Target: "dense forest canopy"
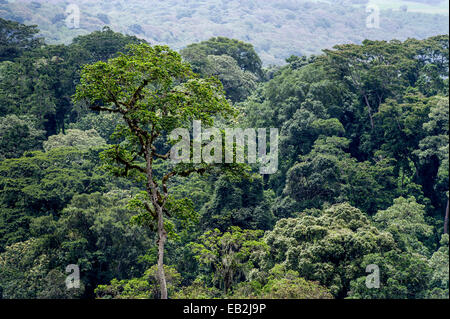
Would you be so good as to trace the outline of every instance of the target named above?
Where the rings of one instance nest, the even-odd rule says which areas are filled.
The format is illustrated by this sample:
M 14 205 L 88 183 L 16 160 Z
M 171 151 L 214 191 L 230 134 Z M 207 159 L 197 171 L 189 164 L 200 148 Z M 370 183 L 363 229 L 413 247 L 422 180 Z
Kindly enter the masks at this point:
M 45 44 L 35 27 L 0 19 L 0 210 L 0 298 L 161 298 L 230 298 L 449 298 L 448 186 L 449 182 L 449 35 L 386 41 L 366 40 L 358 44 L 339 44 L 316 55 L 291 55 L 283 66 L 266 68 L 251 42 L 222 37 L 191 43 L 178 53 L 166 46 L 152 45 L 134 36 L 117 33 L 108 28 L 77 37 L 69 44 Z M 191 118 L 201 118 L 205 124 L 246 128 L 275 127 L 280 129 L 279 168 L 275 175 L 260 175 L 257 165 L 169 165 L 166 155 L 171 144 L 165 133 L 178 126 L 189 127 Z M 80 266 L 81 288 L 65 289 L 66 267 L 72 264 Z M 377 264 L 381 273 L 379 289 L 369 289 L 366 284 L 366 268 Z
M 438 34 L 448 34 L 449 26 L 448 0 L 244 0 L 97 0 L 64 0 L 0 0 L 0 18 L 12 20 L 29 25 L 38 25 L 49 43 L 62 43 L 69 44 L 74 37 L 96 31 L 107 25 L 115 31 L 140 37 L 153 44 L 164 44 L 178 50 L 190 44 L 207 40 L 212 37 L 222 36 L 252 43 L 265 64 L 283 64 L 290 55 L 304 55 L 319 54 L 323 48 L 332 48 L 335 44 L 352 43 L 361 43 L 364 39 L 381 40 L 397 39 L 401 41 L 411 37 L 422 39 Z M 371 5 L 376 5 L 380 12 L 380 28 L 366 28 L 366 20 L 370 14 L 365 10 Z M 71 13 L 69 5 L 77 5 L 80 11 L 79 27 L 73 28 L 66 24 L 67 10 Z

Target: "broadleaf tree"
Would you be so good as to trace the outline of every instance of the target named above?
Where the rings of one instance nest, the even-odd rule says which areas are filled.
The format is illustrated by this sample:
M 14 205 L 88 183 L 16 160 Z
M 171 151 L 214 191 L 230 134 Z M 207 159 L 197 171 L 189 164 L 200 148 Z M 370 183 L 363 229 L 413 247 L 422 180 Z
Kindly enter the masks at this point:
M 187 205 L 185 200 L 178 201 L 169 195 L 169 183 L 172 177 L 184 177 L 194 173 L 205 173 L 213 164 L 174 163 L 170 161 L 170 145 L 176 142 L 166 136 L 176 128 L 188 128 L 192 120 L 201 120 L 203 126 L 212 126 L 216 117 L 228 118 L 235 114 L 233 107 L 227 102 L 221 82 L 214 78 L 201 78 L 194 73 L 188 63 L 182 61 L 181 56 L 166 46 L 151 46 L 147 44 L 130 45 L 126 54 L 122 54 L 105 62 L 101 61 L 83 68 L 80 83 L 74 96 L 74 102 L 87 104 L 92 110 L 120 114 L 126 125 L 118 125 L 115 133 L 121 142 L 111 146 L 101 154 L 107 168 L 115 175 L 128 177 L 145 185 L 145 196 L 141 193 L 134 199 L 132 206 L 143 210 L 144 218 L 139 219 L 143 224 L 153 226 L 158 235 L 158 264 L 157 276 L 162 300 L 167 298 L 167 288 L 164 270 L 164 246 L 168 238 L 168 234 L 172 232 L 174 223 L 167 219 L 192 215 L 192 205 Z M 155 170 L 155 162 L 164 161 L 168 163 L 164 172 Z

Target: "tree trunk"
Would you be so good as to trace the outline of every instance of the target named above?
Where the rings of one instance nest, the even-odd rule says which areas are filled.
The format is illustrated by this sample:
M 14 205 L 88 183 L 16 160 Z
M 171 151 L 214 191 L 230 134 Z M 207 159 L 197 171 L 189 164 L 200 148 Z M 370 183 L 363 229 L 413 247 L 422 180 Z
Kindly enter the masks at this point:
M 444 222 L 444 234 L 448 234 L 449 218 L 449 198 L 447 201 L 446 212 Z
M 145 153 L 147 165 L 146 169 L 147 173 L 147 192 L 151 200 L 156 212 L 157 217 L 158 245 L 158 250 L 157 279 L 160 286 L 160 299 L 168 299 L 166 279 L 164 268 L 164 249 L 165 243 L 167 239 L 167 234 L 164 228 L 164 221 L 163 208 L 159 202 L 158 195 L 157 187 L 154 182 L 153 179 L 152 163 L 153 161 L 151 149 L 148 145 L 145 149 Z
M 168 299 L 166 280 L 164 268 L 164 249 L 165 243 L 167 239 L 167 234 L 164 228 L 162 207 L 158 207 L 158 233 L 159 237 L 158 242 L 158 270 L 157 272 L 161 295 L 161 299 Z

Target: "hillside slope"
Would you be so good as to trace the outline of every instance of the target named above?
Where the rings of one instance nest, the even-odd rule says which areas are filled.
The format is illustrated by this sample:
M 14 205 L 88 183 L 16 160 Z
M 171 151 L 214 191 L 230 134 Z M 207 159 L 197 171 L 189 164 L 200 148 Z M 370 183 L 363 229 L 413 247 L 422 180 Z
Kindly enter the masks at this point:
M 448 33 L 448 0 L 419 1 L 388 0 L 373 0 L 380 10 L 380 28 L 367 28 L 366 20 L 370 13 L 366 12 L 367 0 L 316 1 L 312 0 L 248 0 L 244 1 L 230 0 L 127 0 L 102 0 L 98 1 L 86 0 L 59 1 L 51 0 L 20 0 L 12 1 L 0 0 L 0 17 L 28 24 L 37 24 L 49 43 L 68 43 L 75 36 L 97 30 L 107 25 L 120 32 L 138 36 L 156 44 L 167 44 L 174 48 L 179 49 L 190 43 L 201 41 L 214 36 L 222 36 L 239 39 L 253 44 L 266 65 L 283 63 L 285 58 L 291 55 L 306 55 L 320 52 L 324 48 L 329 48 L 338 43 L 358 43 L 367 38 L 375 40 L 405 39 L 411 37 L 422 39 L 434 35 Z M 68 29 L 65 22 L 67 7 L 75 3 L 81 11 L 79 29 Z

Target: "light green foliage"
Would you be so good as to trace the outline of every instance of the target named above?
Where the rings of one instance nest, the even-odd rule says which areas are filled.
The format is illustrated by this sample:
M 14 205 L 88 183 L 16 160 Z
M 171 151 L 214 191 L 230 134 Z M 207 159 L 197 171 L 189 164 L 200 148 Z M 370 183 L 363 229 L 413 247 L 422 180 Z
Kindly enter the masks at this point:
M 81 286 L 77 289 L 67 290 L 65 282 L 66 274 L 59 270 L 55 269 L 49 272 L 50 262 L 50 256 L 46 254 L 42 254 L 40 245 L 38 240 L 33 238 L 24 242 L 19 242 L 7 247 L 5 251 L 0 254 L 0 286 L 2 289 L 2 298 L 9 299 L 32 299 L 36 298 L 49 299 L 79 298 L 82 294 L 85 287 Z
M 111 113 L 103 113 L 97 114 L 93 113 L 89 113 L 84 116 L 80 118 L 77 122 L 69 124 L 67 129 L 74 129 L 84 131 L 95 130 L 101 138 L 102 137 L 108 144 L 112 144 L 114 141 L 112 136 L 117 125 L 121 123 L 122 119 L 116 114 Z
M 369 218 L 359 210 L 347 204 L 339 204 L 322 211 L 316 210 L 306 211 L 300 214 L 298 218 L 283 219 L 277 222 L 273 230 L 266 233 L 264 239 L 270 249 L 266 257 L 269 264 L 283 263 L 287 269 L 297 271 L 303 279 L 317 281 L 322 285 L 326 286 L 335 297 L 345 297 L 350 287 L 350 281 L 363 272 L 362 263 L 363 257 L 369 254 L 391 250 L 395 245 L 392 235 L 386 232 L 381 232 L 371 225 Z
M 325 287 L 321 286 L 316 283 L 307 281 L 298 277 L 298 273 L 294 271 L 289 271 L 282 277 L 277 274 L 270 276 L 267 284 L 262 289 L 262 293 L 261 298 L 264 299 L 332 299 L 332 296 Z
M 45 275 L 44 270 L 47 263 L 46 256 L 42 256 L 40 259 L 36 259 L 36 253 L 35 248 L 37 239 L 31 239 L 27 241 L 16 243 L 7 247 L 5 251 L 0 256 L 0 280 L 3 292 L 3 298 L 12 298 L 16 297 L 21 298 L 29 298 L 34 297 L 35 292 L 38 288 L 36 287 Z M 16 286 L 19 283 L 25 286 Z
M 66 134 L 61 134 L 50 136 L 47 141 L 43 143 L 44 150 L 48 151 L 54 148 L 67 147 L 73 147 L 80 150 L 99 149 L 106 147 L 106 141 L 93 129 L 85 131 L 74 129 L 70 129 L 66 131 Z
M 432 234 L 432 227 L 426 223 L 424 216 L 425 214 L 424 205 L 417 203 L 414 197 L 406 198 L 401 197 L 394 200 L 394 204 L 386 210 L 379 211 L 373 218 L 379 229 L 391 233 L 394 237 L 397 243 L 402 250 L 416 252 L 427 256 L 428 254 L 427 248 L 424 246 L 423 241 Z
M 205 68 L 200 73 L 209 76 L 215 76 L 221 81 L 224 87 L 227 97 L 233 101 L 238 102 L 244 100 L 256 87 L 257 76 L 250 72 L 242 70 L 237 63 L 232 57 L 225 55 L 218 56 L 210 55 L 205 59 L 207 60 Z
M 430 284 L 430 289 L 427 295 L 428 298 L 438 298 L 449 299 L 449 234 L 444 234 L 441 240 L 439 249 L 433 254 L 429 261 L 429 266 L 432 271 L 429 286 Z
M 256 266 L 255 263 L 258 262 L 258 256 L 265 253 L 267 246 L 260 239 L 262 236 L 263 232 L 258 230 L 242 230 L 238 227 L 234 226 L 228 231 L 223 233 L 216 229 L 208 231 L 199 237 L 198 243 L 193 243 L 192 248 L 199 263 L 205 266 L 208 274 L 211 274 L 212 283 L 223 289 L 226 295 L 230 290 L 232 285 L 245 279 L 250 271 Z
M 194 71 L 203 76 L 213 76 L 219 79 L 223 84 L 227 97 L 234 102 L 239 102 L 244 100 L 255 89 L 257 80 L 262 76 L 262 64 L 252 45 L 237 40 L 220 37 L 190 45 L 182 50 L 181 54 L 186 61 L 190 63 Z
M 352 281 L 349 296 L 356 299 L 361 298 L 391 299 L 396 298 L 422 298 L 429 297 L 433 294 L 437 297 L 444 293 L 446 288 L 445 270 L 442 270 L 449 264 L 442 259 L 445 255 L 445 235 L 442 240 L 443 246 L 428 260 L 430 253 L 424 242 L 432 233 L 433 228 L 426 223 L 424 205 L 418 204 L 414 197 L 406 198 L 401 197 L 394 200 L 394 204 L 386 210 L 378 212 L 373 218 L 378 228 L 391 233 L 396 243 L 397 249 L 384 253 L 370 254 L 364 258 L 363 267 L 374 264 L 380 268 L 380 289 L 367 289 L 365 282 L 367 277 L 361 277 Z
M 298 272 L 291 270 L 286 270 L 283 265 L 275 265 L 269 272 L 268 276 L 264 276 L 264 274 L 255 274 L 258 279 L 247 282 L 244 282 L 238 285 L 232 297 L 236 299 L 332 299 L 333 297 L 326 287 L 321 286 L 316 282 L 307 281 L 299 276 Z
M 101 100 L 112 106 L 116 113 L 130 108 L 131 114 L 127 115 L 126 119 L 139 118 L 143 125 L 154 124 L 156 131 L 165 130 L 169 132 L 178 127 L 185 126 L 190 117 L 195 115 L 207 125 L 212 123 L 207 113 L 214 112 L 225 114 L 232 111 L 222 96 L 214 94 L 220 92 L 220 87 L 214 79 L 199 79 L 193 74 L 188 65 L 182 62 L 180 56 L 175 52 L 164 46 L 151 46 L 143 44 L 131 46 L 129 54 L 104 62 L 85 66 L 80 84 L 74 99 L 81 101 L 96 101 Z M 196 105 L 190 104 L 195 100 Z M 128 103 L 132 105 L 122 105 Z
M 80 84 L 77 88 L 75 100 L 95 103 L 100 100 L 104 102 L 106 106 L 92 107 L 97 110 L 120 114 L 128 126 L 117 126 L 115 136 L 122 139 L 123 143 L 110 146 L 102 155 L 106 166 L 113 174 L 134 178 L 141 182 L 151 178 L 154 157 L 167 160 L 169 155 L 159 154 L 155 144 L 160 135 L 181 127 L 189 127 L 191 119 L 203 120 L 204 125 L 212 125 L 213 119 L 212 114 L 227 116 L 234 111 L 224 98 L 221 83 L 213 78 L 200 79 L 192 72 L 189 65 L 181 61 L 180 55 L 164 46 L 151 46 L 144 44 L 130 46 L 128 54 L 103 62 L 85 66 Z M 145 212 L 140 221 L 153 219 L 159 221 L 154 210 L 145 201 L 151 202 L 155 210 L 160 204 L 170 215 L 169 206 L 178 206 L 173 199 L 169 200 L 166 184 L 169 178 L 179 175 L 186 176 L 198 170 L 205 171 L 204 167 L 194 168 L 181 164 L 173 168 L 165 167 L 167 171 L 161 181 L 161 189 L 155 184 L 152 189 L 158 192 L 161 203 L 150 191 L 150 187 L 146 188 L 148 198 L 142 197 L 136 199 Z M 171 222 L 167 221 L 166 227 L 171 227 Z M 185 215 L 192 215 L 189 209 Z
M 355 299 L 420 299 L 425 297 L 424 293 L 428 287 L 431 271 L 425 257 L 416 253 L 405 252 L 400 250 L 394 250 L 384 253 L 372 254 L 365 256 L 362 265 L 363 269 L 369 265 L 378 265 L 380 273 L 380 288 L 376 288 L 368 289 L 366 285 L 366 276 L 361 277 L 351 282 L 349 297 Z
M 156 273 L 157 271 L 157 266 L 155 265 L 145 271 L 145 272 L 143 277 L 124 280 L 113 279 L 109 285 L 100 285 L 94 290 L 98 299 L 154 299 L 158 298 L 159 290 Z M 165 266 L 165 272 L 167 279 L 169 293 L 171 296 L 175 288 L 179 285 L 181 277 L 174 267 L 170 266 Z
M 178 292 L 174 294 L 173 299 L 216 299 L 222 297 L 222 291 L 214 287 L 206 287 L 204 283 L 201 279 L 196 279 L 191 285 L 186 287 L 182 287 Z
M 147 299 L 151 296 L 151 292 L 152 288 L 148 281 L 144 278 L 137 278 L 133 279 L 128 279 L 120 281 L 116 279 L 111 280 L 110 285 L 100 285 L 95 289 L 96 297 L 99 299 Z

